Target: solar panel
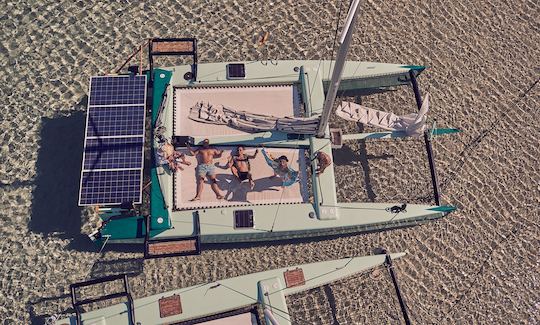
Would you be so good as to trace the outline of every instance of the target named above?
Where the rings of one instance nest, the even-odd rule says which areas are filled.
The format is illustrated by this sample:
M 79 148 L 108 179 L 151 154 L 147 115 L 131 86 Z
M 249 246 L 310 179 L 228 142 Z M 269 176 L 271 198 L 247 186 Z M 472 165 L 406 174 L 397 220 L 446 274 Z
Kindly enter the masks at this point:
M 108 204 L 137 203 L 141 203 L 141 183 L 142 177 L 140 168 L 132 170 L 102 171 L 86 171 L 82 173 L 81 189 L 79 205 L 93 205 L 97 202 L 100 204 Z
M 143 166 L 146 89 L 146 75 L 132 76 L 95 76 L 91 78 L 90 83 L 83 164 L 82 165 L 79 205 L 116 205 L 126 203 L 141 203 L 142 174 Z
M 144 142 L 142 137 L 137 137 L 135 138 L 114 138 L 92 139 L 87 139 L 85 149 L 83 165 L 83 170 L 110 169 L 143 168 L 143 148 Z
M 135 76 L 96 76 L 91 78 L 91 82 L 89 98 L 89 106 L 102 105 L 133 104 L 145 104 L 146 86 L 146 75 L 137 75 Z
M 144 134 L 144 123 L 145 109 L 144 105 L 132 105 L 128 106 L 111 106 L 91 107 L 88 109 L 87 128 L 86 136 L 89 137 L 116 136 L 121 136 L 140 135 Z

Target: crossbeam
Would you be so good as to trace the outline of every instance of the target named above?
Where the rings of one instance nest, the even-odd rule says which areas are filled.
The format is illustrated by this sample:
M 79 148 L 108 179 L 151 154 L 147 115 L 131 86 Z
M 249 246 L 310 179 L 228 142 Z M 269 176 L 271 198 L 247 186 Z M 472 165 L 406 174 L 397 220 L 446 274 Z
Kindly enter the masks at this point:
M 424 139 L 429 165 L 432 182 L 433 189 L 434 193 L 434 200 L 436 205 L 440 205 L 440 194 L 438 182 L 433 154 L 432 143 L 429 130 L 424 130 Z M 422 99 L 421 95 L 416 78 L 414 69 L 411 69 L 409 72 L 411 83 L 415 96 L 417 107 L 420 112 L 422 104 Z

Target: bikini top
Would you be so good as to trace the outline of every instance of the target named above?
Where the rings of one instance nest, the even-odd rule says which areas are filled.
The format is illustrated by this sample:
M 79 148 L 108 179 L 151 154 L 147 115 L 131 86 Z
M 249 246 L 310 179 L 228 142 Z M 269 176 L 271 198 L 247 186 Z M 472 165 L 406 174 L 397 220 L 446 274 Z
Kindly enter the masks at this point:
M 250 168 L 250 164 L 249 160 L 252 159 L 246 156 L 242 159 L 237 156 L 233 156 L 233 160 L 235 167 L 237 167 L 238 169 L 237 162 L 245 162 L 243 161 L 247 162 L 249 170 Z

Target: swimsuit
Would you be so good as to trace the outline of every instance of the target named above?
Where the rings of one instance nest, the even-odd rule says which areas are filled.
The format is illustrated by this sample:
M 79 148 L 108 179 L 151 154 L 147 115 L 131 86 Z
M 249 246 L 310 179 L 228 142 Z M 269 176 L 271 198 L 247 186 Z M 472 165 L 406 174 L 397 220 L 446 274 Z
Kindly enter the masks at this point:
M 279 164 L 277 161 L 273 160 L 269 157 L 264 149 L 262 149 L 262 152 L 265 159 L 268 165 L 269 166 L 273 168 L 275 174 L 279 176 L 283 179 L 283 186 L 290 186 L 294 184 L 298 179 L 298 172 L 294 170 L 290 167 L 288 166 L 286 171 L 284 171 L 279 168 Z
M 198 168 L 197 172 L 198 176 L 203 177 L 209 175 L 207 176 L 211 176 L 215 175 L 215 165 L 211 164 L 200 164 L 196 167 Z
M 233 156 L 233 160 L 234 166 L 237 170 L 238 176 L 241 182 L 242 181 L 248 180 L 250 175 L 249 171 L 248 172 L 244 172 L 240 171 L 238 166 L 237 163 L 240 162 L 246 162 L 249 170 L 250 170 L 250 164 L 249 159 L 251 158 L 245 158 L 241 159 L 237 156 Z
M 249 172 L 238 172 L 238 178 L 241 180 L 239 181 L 244 181 L 249 179 Z

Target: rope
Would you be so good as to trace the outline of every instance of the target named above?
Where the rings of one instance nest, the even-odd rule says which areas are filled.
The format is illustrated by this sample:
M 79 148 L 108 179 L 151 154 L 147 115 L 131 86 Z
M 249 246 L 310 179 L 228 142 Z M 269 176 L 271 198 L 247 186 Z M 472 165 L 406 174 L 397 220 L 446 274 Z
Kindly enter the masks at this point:
M 507 116 L 508 112 L 504 110 L 500 110 L 499 116 L 493 119 L 492 123 L 474 139 L 467 144 L 466 144 L 464 149 L 459 153 L 460 159 L 455 160 L 455 164 L 461 164 L 455 172 L 450 172 L 446 179 L 442 182 L 440 184 L 441 191 L 447 186 L 453 183 L 457 178 L 455 177 L 461 170 L 464 166 L 467 160 L 473 156 L 469 153 L 472 151 L 478 146 L 480 142 L 494 131 L 503 124 L 498 122 L 501 119 Z M 520 105 L 525 97 L 538 85 L 540 81 L 540 77 L 539 77 L 530 84 L 532 85 L 520 94 L 516 94 L 513 98 L 508 99 L 507 103 L 512 100 L 516 100 L 514 106 Z
M 283 188 L 281 192 L 280 198 L 277 204 L 277 206 L 273 221 L 272 226 L 269 232 L 273 232 L 273 231 L 277 218 L 281 204 L 282 200 L 285 190 L 285 188 Z M 295 158 L 298 151 L 299 150 L 294 150 L 293 155 L 291 161 L 294 161 Z M 301 176 L 299 175 L 297 175 L 297 178 Z M 300 171 L 297 172 L 300 173 Z M 300 168 L 300 163 L 299 166 Z
M 338 13 L 338 17 L 337 17 L 335 30 L 334 37 L 332 43 L 332 50 L 330 58 L 334 58 L 335 47 L 339 30 L 339 23 L 341 19 L 342 5 L 343 2 L 340 0 L 340 4 Z M 319 74 L 322 61 L 322 58 L 320 58 L 319 61 L 316 74 L 315 75 L 314 81 L 317 80 L 317 77 Z M 310 102 L 311 100 L 311 95 L 315 86 L 315 82 L 313 82 L 309 94 Z M 330 78 L 330 73 L 331 69 L 330 68 L 328 74 L 327 78 Z
M 209 290 L 222 286 L 227 289 L 254 301 L 258 305 L 260 305 L 260 301 L 252 297 L 239 291 L 229 287 L 221 283 L 217 282 L 215 283 L 217 284 L 209 288 Z M 347 267 L 354 258 L 355 257 L 351 257 L 348 262 L 344 265 L 333 270 L 313 277 L 305 280 L 306 284 L 311 281 L 316 279 L 333 273 L 343 269 Z M 373 272 L 377 267 L 362 271 L 352 275 L 359 276 Z M 292 316 L 291 314 L 279 308 L 277 308 L 269 304 L 266 305 L 288 316 Z M 286 287 L 269 293 L 267 294 L 271 295 L 286 290 Z M 313 323 L 301 318 L 299 319 L 307 324 L 311 324 Z M 349 277 L 351 275 L 343 277 Z M 298 315 L 295 316 L 298 317 Z

